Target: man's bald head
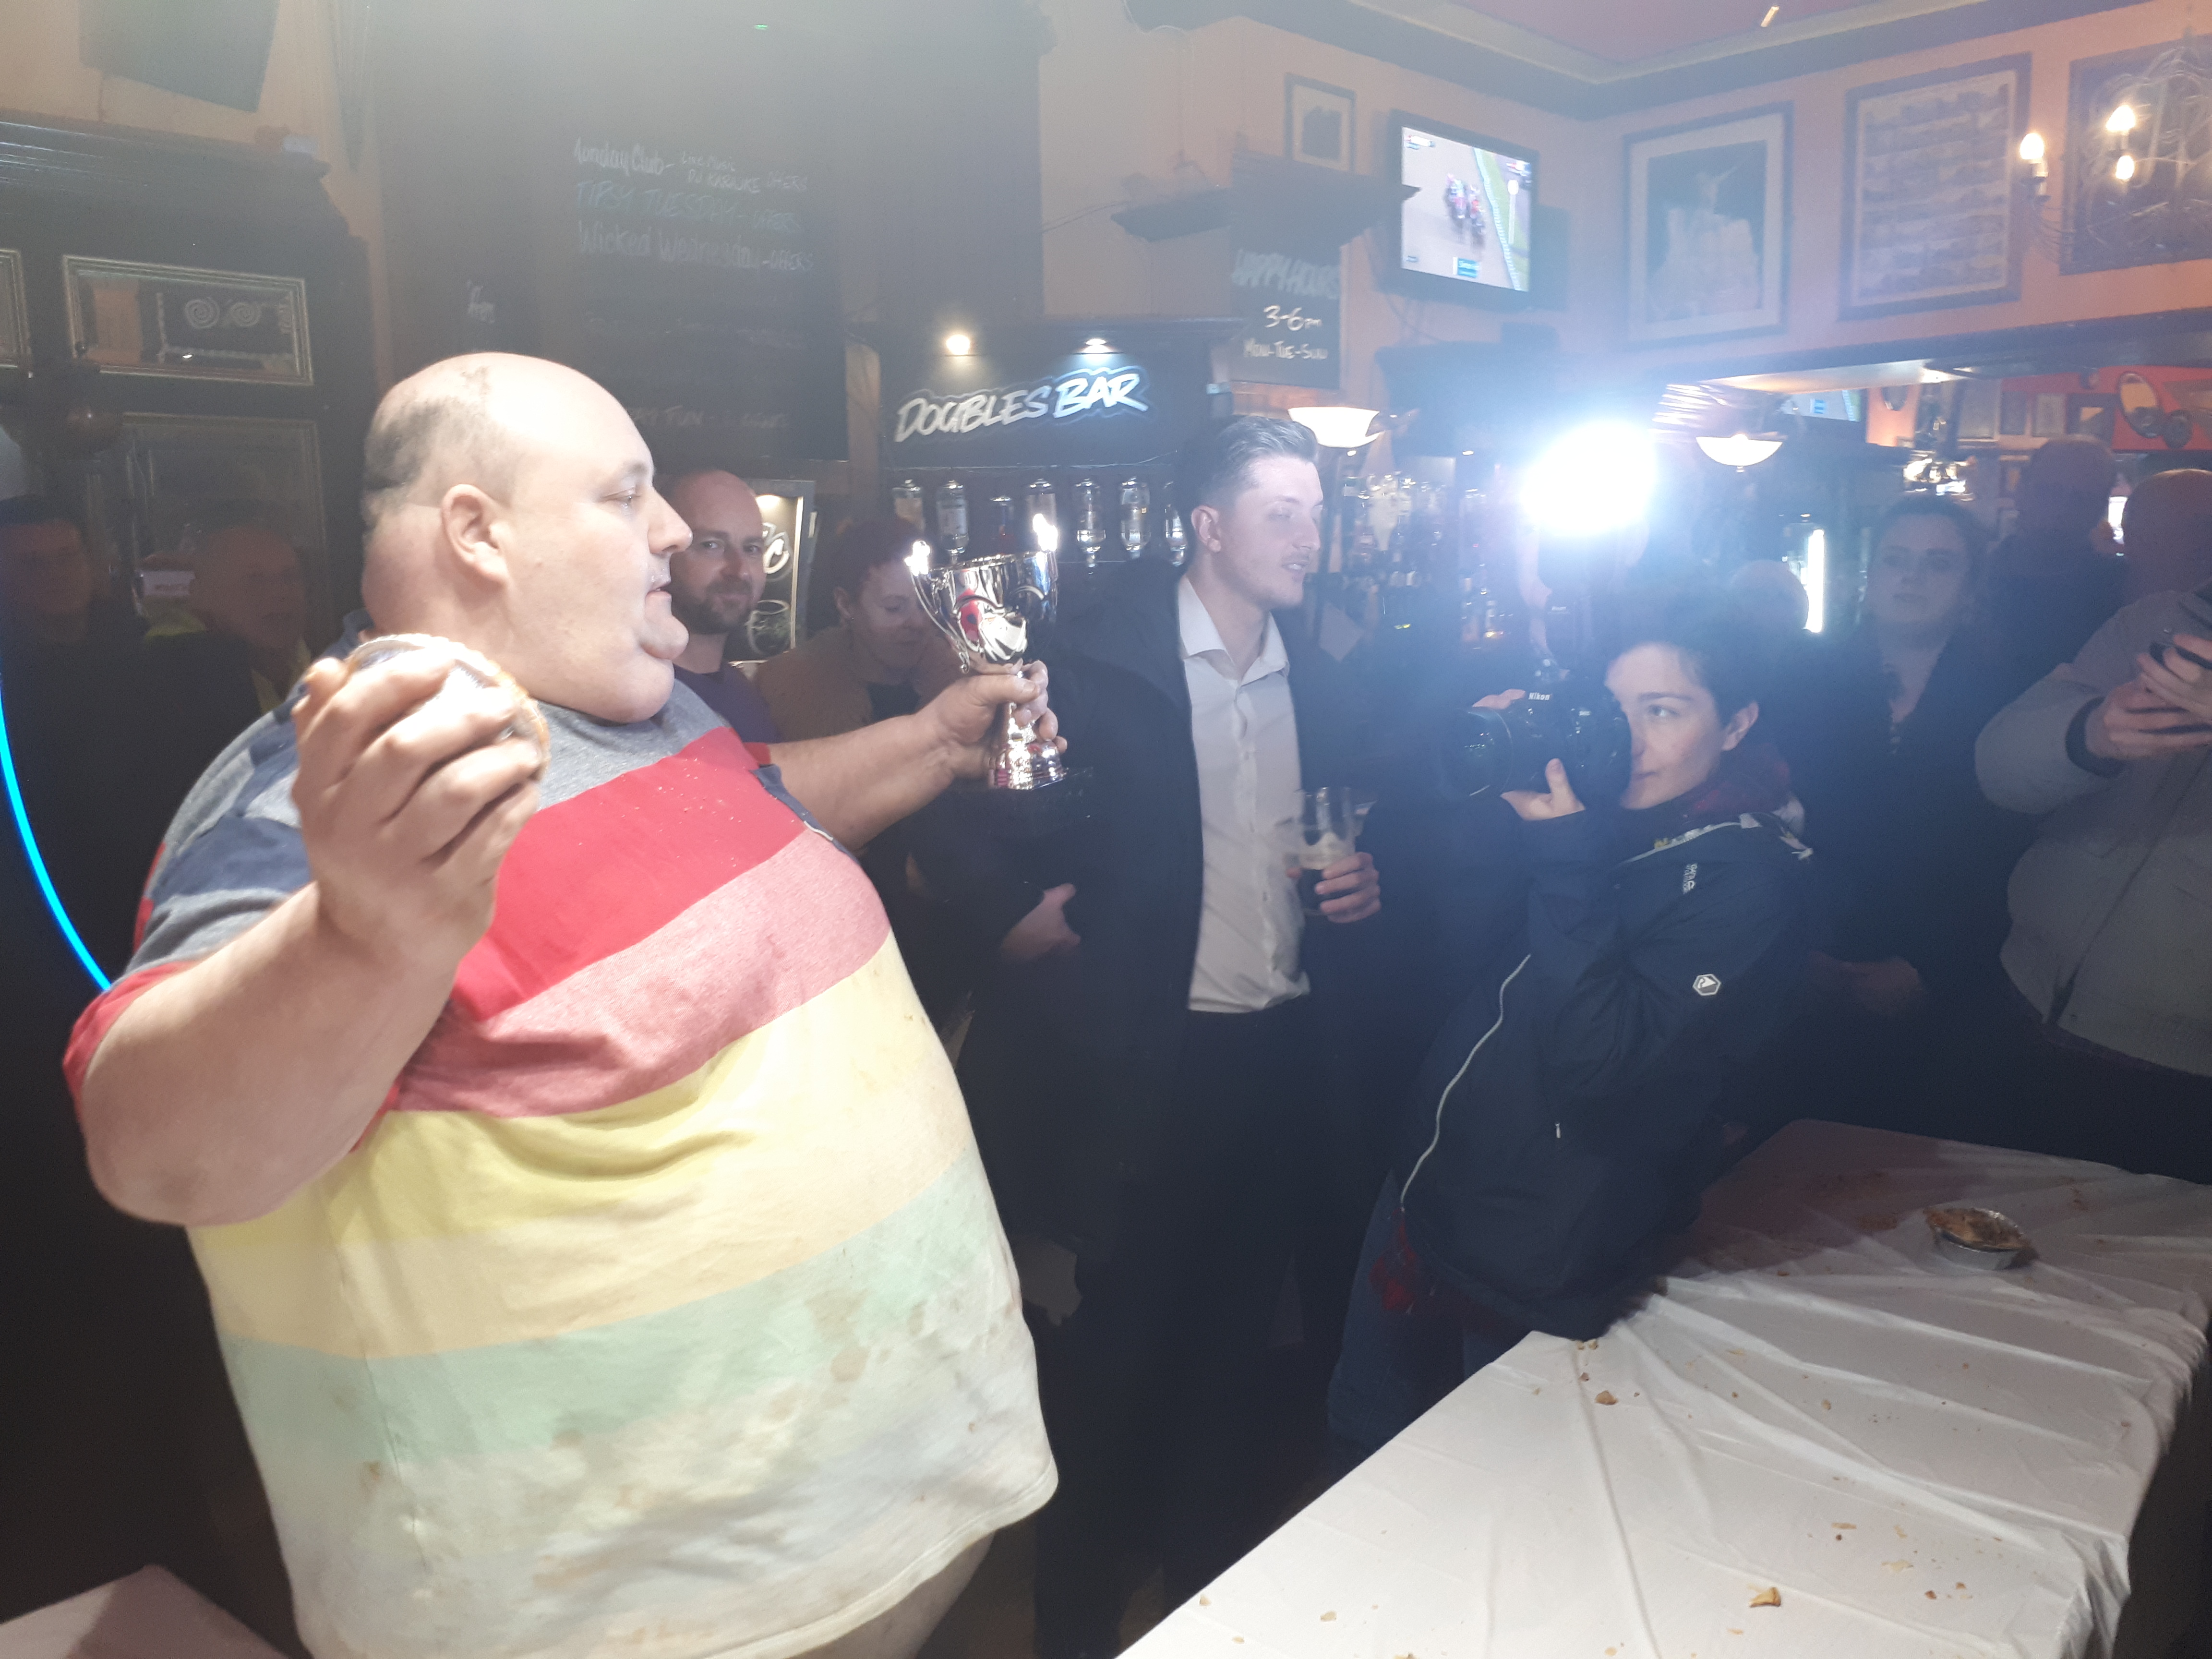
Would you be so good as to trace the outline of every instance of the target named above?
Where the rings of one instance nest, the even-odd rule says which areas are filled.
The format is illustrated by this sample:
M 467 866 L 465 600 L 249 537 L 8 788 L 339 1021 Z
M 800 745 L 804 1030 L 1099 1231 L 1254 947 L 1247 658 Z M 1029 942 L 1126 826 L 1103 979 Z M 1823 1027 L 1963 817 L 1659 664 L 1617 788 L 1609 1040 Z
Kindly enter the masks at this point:
M 1729 583 L 1739 611 L 1761 632 L 1785 635 L 1803 630 L 1809 617 L 1809 595 L 1802 580 L 1780 560 L 1749 560 L 1735 572 Z
M 2122 526 L 2124 597 L 2130 602 L 2152 593 L 2196 588 L 2212 578 L 2212 471 L 2187 467 L 2157 472 L 2136 485 L 2126 501 Z
M 708 470 L 684 474 L 667 483 L 664 494 L 690 529 L 690 543 L 671 561 L 672 610 L 696 641 L 709 641 L 701 655 L 711 649 L 717 658 L 727 634 L 743 626 L 765 590 L 767 534 L 757 496 L 747 482 L 726 471 Z
M 307 623 L 307 588 L 297 550 L 287 538 L 251 512 L 218 511 L 186 525 L 177 554 L 194 572 L 188 605 L 210 629 L 244 641 L 248 646 L 280 662 L 300 644 Z
M 2118 468 L 2109 448 L 2094 438 L 2078 434 L 2051 439 L 2035 451 L 2022 471 L 2018 501 L 2020 530 L 2029 536 L 2064 542 L 2085 541 L 2106 513 Z
M 624 409 L 605 389 L 576 371 L 546 361 L 505 354 L 476 354 L 434 364 L 392 388 L 378 409 L 368 437 L 363 503 L 368 530 L 363 595 L 379 629 L 443 635 L 492 656 L 538 697 L 605 720 L 630 720 L 654 713 L 665 700 L 684 632 L 668 611 L 666 558 L 688 538 L 683 523 L 653 487 L 653 459 Z
M 454 482 L 473 483 L 502 496 L 512 484 L 518 445 L 495 408 L 495 393 L 508 389 L 500 383 L 517 377 L 514 366 L 537 361 L 496 354 L 477 354 L 435 363 L 394 386 L 379 404 L 367 435 L 362 502 L 363 522 L 372 541 L 390 514 L 407 501 L 434 501 Z

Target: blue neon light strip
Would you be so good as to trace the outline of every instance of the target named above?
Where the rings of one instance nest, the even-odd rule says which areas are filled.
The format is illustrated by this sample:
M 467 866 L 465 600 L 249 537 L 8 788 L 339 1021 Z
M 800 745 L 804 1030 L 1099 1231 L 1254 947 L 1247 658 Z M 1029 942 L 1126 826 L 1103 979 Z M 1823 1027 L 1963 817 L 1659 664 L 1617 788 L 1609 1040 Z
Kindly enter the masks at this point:
M 63 936 L 98 989 L 104 992 L 112 984 L 86 946 L 61 901 L 50 876 L 28 817 L 8 733 L 3 687 L 0 689 L 0 771 L 17 831 L 34 879 Z

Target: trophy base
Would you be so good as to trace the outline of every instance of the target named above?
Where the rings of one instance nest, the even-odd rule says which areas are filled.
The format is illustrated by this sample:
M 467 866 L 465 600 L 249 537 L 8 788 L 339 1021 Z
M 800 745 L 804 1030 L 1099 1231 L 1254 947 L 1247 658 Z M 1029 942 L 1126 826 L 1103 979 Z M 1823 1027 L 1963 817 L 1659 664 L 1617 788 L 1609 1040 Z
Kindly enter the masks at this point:
M 1063 760 L 1060 778 L 1054 784 L 1028 788 L 994 787 L 984 781 L 952 792 L 961 803 L 958 808 L 977 831 L 1001 840 L 1021 841 L 1050 835 L 1079 823 L 1090 816 L 1089 787 L 1092 774 L 1088 769 L 1066 769 Z
M 993 791 L 1033 791 L 1047 788 L 1062 782 L 1068 774 L 1065 760 L 1054 746 L 1042 742 L 1026 742 L 1008 747 L 995 757 L 986 782 Z

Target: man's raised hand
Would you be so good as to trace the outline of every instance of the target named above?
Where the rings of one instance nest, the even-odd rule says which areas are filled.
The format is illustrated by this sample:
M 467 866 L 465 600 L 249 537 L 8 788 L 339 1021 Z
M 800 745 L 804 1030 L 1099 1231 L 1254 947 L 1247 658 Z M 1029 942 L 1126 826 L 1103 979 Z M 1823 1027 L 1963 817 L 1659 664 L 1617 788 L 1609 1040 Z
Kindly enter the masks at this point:
M 310 669 L 293 717 L 301 762 L 293 788 L 320 924 L 369 956 L 393 962 L 459 961 L 490 926 L 499 866 L 539 799 L 532 776 L 542 757 L 527 738 L 498 738 L 510 716 L 495 702 L 425 708 L 452 665 L 447 658 L 428 653 L 350 675 L 345 664 L 325 659 Z

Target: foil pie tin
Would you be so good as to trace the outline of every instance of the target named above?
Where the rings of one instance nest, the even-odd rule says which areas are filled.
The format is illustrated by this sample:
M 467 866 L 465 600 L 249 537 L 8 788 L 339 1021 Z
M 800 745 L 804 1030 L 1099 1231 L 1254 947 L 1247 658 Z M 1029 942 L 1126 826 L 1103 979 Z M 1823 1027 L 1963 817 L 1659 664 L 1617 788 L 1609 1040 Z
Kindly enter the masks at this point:
M 483 654 L 450 640 L 419 633 L 374 635 L 356 647 L 346 659 L 354 672 L 389 663 L 418 651 L 431 650 L 449 656 L 453 665 L 442 685 L 422 707 L 481 707 L 487 698 L 504 699 L 513 713 L 499 735 L 501 739 L 522 736 L 535 744 L 540 759 L 535 775 L 543 778 L 550 752 L 550 732 L 540 710 L 519 683 Z
M 2032 1255 L 2033 1246 L 2027 1234 L 2002 1212 L 1980 1207 L 1951 1206 L 1925 1212 L 1937 1254 L 1961 1265 L 1986 1271 L 1998 1271 L 2016 1266 Z

